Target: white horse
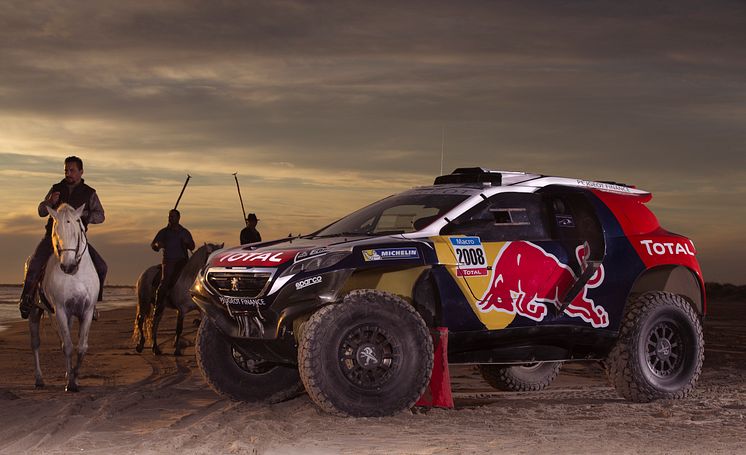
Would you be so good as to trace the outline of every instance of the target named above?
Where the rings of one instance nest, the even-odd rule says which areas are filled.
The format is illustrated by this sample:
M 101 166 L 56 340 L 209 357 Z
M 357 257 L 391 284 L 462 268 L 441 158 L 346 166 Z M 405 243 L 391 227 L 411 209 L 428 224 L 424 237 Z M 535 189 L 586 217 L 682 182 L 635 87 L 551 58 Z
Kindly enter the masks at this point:
M 52 241 L 54 253 L 47 261 L 44 278 L 41 284 L 41 291 L 48 302 L 53 307 L 66 361 L 66 392 L 78 392 L 78 374 L 88 348 L 89 331 L 99 290 L 99 279 L 89 253 L 85 228 L 80 218 L 85 206 L 75 209 L 66 204 L 61 204 L 57 210 L 49 208 L 49 212 L 54 221 L 52 228 Z M 44 387 L 39 360 L 39 324 L 43 311 L 40 306 L 35 306 L 30 313 L 29 321 L 32 347 L 34 355 L 36 388 Z M 79 322 L 79 331 L 77 353 L 77 360 L 74 366 L 72 361 L 73 345 L 71 334 L 73 318 L 77 318 Z

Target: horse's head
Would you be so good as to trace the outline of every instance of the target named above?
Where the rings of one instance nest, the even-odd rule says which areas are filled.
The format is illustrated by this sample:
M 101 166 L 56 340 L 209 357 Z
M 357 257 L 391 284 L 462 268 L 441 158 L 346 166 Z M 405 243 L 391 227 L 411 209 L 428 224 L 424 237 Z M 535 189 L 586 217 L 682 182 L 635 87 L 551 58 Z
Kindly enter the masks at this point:
M 55 255 L 59 261 L 61 270 L 67 274 L 75 274 L 85 251 L 87 244 L 84 227 L 81 220 L 81 216 L 84 210 L 84 205 L 76 209 L 68 205 L 63 203 L 55 210 L 51 208 L 48 209 L 50 215 L 53 219 L 52 234 L 52 240 Z
M 205 243 L 204 245 L 206 249 L 208 255 L 215 251 L 216 251 L 223 248 L 224 244 L 225 243 L 217 244 L 209 243 Z

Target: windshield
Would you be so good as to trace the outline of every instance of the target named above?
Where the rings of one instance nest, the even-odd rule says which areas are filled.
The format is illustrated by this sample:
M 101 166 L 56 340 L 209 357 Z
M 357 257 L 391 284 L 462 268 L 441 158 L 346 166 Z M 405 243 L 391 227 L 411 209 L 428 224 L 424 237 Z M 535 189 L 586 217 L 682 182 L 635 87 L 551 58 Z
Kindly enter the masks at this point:
M 314 236 L 360 235 L 386 235 L 406 233 L 423 229 L 470 196 L 461 194 L 426 194 L 404 193 L 383 199 L 353 213 L 339 220 L 314 234 Z

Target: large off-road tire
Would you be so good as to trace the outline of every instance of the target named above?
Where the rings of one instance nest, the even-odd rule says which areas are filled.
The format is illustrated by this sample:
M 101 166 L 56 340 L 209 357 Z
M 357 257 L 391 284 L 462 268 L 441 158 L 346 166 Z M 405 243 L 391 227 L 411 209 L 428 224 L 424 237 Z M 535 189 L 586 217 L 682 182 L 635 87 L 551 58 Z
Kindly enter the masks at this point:
M 274 403 L 286 400 L 299 394 L 303 389 L 297 368 L 263 362 L 259 356 L 249 359 L 235 349 L 230 341 L 215 325 L 209 318 L 205 317 L 201 321 L 196 340 L 196 359 L 203 376 L 212 389 L 218 393 L 237 401 Z
M 551 384 L 558 374 L 562 364 L 561 362 L 538 362 L 533 364 L 519 365 L 479 364 L 480 373 L 489 385 L 496 389 L 504 391 L 539 391 Z
M 406 301 L 392 294 L 373 290 L 356 290 L 347 295 L 342 302 L 321 308 L 304 324 L 299 347 L 299 371 L 309 396 L 325 411 L 335 414 L 360 417 L 390 415 L 411 408 L 424 391 L 429 381 L 433 364 L 433 346 L 431 336 L 422 318 Z
M 657 399 L 685 398 L 695 386 L 701 371 L 704 358 L 704 345 L 702 327 L 698 316 L 690 304 L 681 296 L 664 292 L 648 292 L 629 301 L 621 328 L 619 340 L 609 355 L 605 364 L 607 375 L 611 383 L 622 397 L 635 402 L 647 402 Z

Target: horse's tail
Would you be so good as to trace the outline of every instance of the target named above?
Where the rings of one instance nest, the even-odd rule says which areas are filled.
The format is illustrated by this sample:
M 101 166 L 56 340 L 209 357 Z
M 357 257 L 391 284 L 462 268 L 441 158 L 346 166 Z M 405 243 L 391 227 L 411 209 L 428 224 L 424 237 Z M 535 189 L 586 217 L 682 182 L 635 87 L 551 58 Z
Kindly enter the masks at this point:
M 151 339 L 152 315 L 152 308 L 155 302 L 155 294 L 161 273 L 161 265 L 157 265 L 150 267 L 143 272 L 138 279 L 136 285 L 137 305 L 136 314 L 133 325 L 132 341 L 136 343 L 139 341 L 141 327 L 147 342 Z

